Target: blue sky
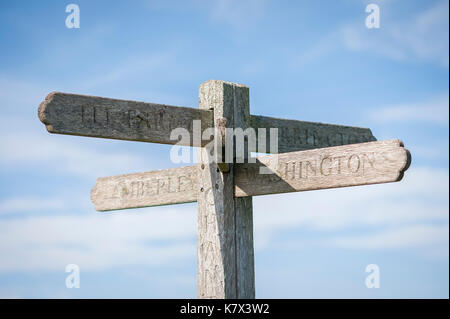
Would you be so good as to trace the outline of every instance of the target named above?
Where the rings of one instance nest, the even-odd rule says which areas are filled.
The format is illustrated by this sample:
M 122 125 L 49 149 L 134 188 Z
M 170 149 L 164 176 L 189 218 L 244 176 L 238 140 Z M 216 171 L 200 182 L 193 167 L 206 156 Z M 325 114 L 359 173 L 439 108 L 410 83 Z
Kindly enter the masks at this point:
M 357 0 L 323 1 L 214 0 L 209 1 L 28 1 L 0 2 L 0 106 L 0 298 L 58 298 L 99 297 L 196 298 L 196 203 L 104 213 L 95 212 L 88 195 L 97 177 L 175 167 L 169 158 L 170 146 L 164 145 L 48 134 L 37 116 L 37 106 L 50 91 L 58 91 L 186 106 L 197 107 L 199 85 L 210 78 L 242 83 L 250 87 L 251 113 L 285 118 L 369 127 L 379 140 L 399 138 L 412 153 L 412 164 L 401 183 L 254 197 L 256 296 L 262 298 L 447 298 L 449 294 L 449 120 L 449 33 L 448 1 Z M 381 16 L 380 29 L 367 29 L 365 8 L 368 3 L 379 4 Z M 80 29 L 67 29 L 65 6 L 74 2 L 80 6 Z M 65 285 L 67 263 L 80 266 L 80 289 L 68 289 Z M 367 289 L 365 267 L 376 263 L 380 269 L 380 289 Z

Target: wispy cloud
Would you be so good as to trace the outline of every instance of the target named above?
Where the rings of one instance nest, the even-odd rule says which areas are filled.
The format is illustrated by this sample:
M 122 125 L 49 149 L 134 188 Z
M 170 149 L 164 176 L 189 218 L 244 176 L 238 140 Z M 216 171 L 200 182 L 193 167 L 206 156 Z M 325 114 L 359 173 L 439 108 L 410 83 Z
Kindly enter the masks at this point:
M 160 74 L 162 69 L 168 72 L 169 67 L 175 63 L 175 56 L 173 52 L 165 52 L 163 53 L 157 53 L 146 56 L 135 56 L 119 63 L 107 69 L 93 77 L 91 76 L 80 84 L 79 86 L 81 90 L 88 90 L 97 89 L 106 85 L 110 85 L 112 83 L 120 83 L 135 78 L 143 79 L 148 77 L 148 74 L 156 73 Z
M 329 34 L 319 39 L 310 47 L 305 50 L 294 55 L 292 64 L 297 67 L 306 65 L 311 62 L 319 60 L 336 52 L 342 50 L 379 55 L 397 61 L 409 61 L 430 62 L 448 68 L 449 64 L 449 14 L 448 0 L 444 0 L 423 11 L 406 19 L 394 18 L 398 15 L 391 11 L 389 15 L 384 15 L 384 10 L 389 10 L 386 3 L 380 3 L 381 16 L 381 25 L 379 29 L 367 29 L 362 19 L 339 26 Z
M 42 165 L 45 167 L 50 167 L 53 171 L 58 170 L 62 172 L 89 177 L 107 176 L 122 171 L 124 167 L 136 170 L 145 170 L 145 159 L 135 155 L 116 152 L 109 152 L 98 150 L 93 147 L 83 146 L 78 143 L 71 142 L 67 137 L 63 140 L 54 136 L 45 138 L 32 133 L 26 134 L 15 135 L 3 135 L 0 141 L 0 163 L 5 167 L 19 167 L 25 165 Z
M 449 2 L 444 0 L 436 3 L 429 8 L 406 20 L 394 20 L 391 14 L 389 20 L 383 16 L 381 23 L 380 29 L 368 29 L 361 23 L 357 25 L 351 24 L 343 27 L 341 31 L 343 43 L 346 48 L 353 51 L 365 51 L 379 54 L 398 61 L 403 60 L 413 60 L 430 61 L 448 68 L 449 64 Z M 383 6 L 380 7 L 381 13 L 383 15 Z
M 449 139 L 443 139 L 441 140 L 437 139 L 429 141 L 426 145 L 422 144 L 415 145 L 408 143 L 407 148 L 414 154 L 414 158 L 419 158 L 427 160 L 440 160 L 448 162 L 449 158 Z
M 214 21 L 226 23 L 237 29 L 242 29 L 256 23 L 258 21 L 264 16 L 267 4 L 265 0 L 215 0 L 210 2 L 211 8 L 211 16 Z
M 35 212 L 45 210 L 56 210 L 64 208 L 64 201 L 60 199 L 47 198 L 33 197 L 13 197 L 15 198 L 10 198 L 0 201 L 0 214 L 14 213 L 19 212 Z
M 338 30 L 322 38 L 317 40 L 313 45 L 301 52 L 293 55 L 292 62 L 293 66 L 298 67 L 302 67 L 309 64 L 335 52 L 341 48 L 341 35 Z
M 366 249 L 385 249 L 412 248 L 432 245 L 447 244 L 447 249 L 441 251 L 448 256 L 448 249 L 449 227 L 448 225 L 414 225 L 385 230 L 373 234 L 361 236 L 333 238 L 332 244 L 345 248 Z
M 4 220 L 0 220 L 0 271 L 36 270 L 43 269 L 54 269 L 63 270 L 66 264 L 75 263 L 85 270 L 102 269 L 127 265 L 162 265 L 186 258 L 193 258 L 196 253 L 195 235 L 196 231 L 196 218 L 195 209 L 190 210 L 188 205 L 184 209 L 164 208 L 140 209 L 139 213 L 128 211 L 117 214 L 101 214 L 97 213 L 74 215 L 20 218 Z
M 23 110 L 35 111 L 29 114 L 37 115 L 37 107 L 39 104 L 40 99 L 42 99 L 49 93 L 45 87 L 46 86 L 39 83 L 33 83 L 19 79 L 13 76 L 7 76 L 0 73 L 0 99 L 3 115 L 0 119 L 3 123 L 6 114 L 15 113 L 19 113 L 21 110 L 21 117 L 17 120 L 23 120 L 24 116 Z
M 377 122 L 383 123 L 400 122 L 425 122 L 442 125 L 448 125 L 449 117 L 449 95 L 447 94 L 434 97 L 427 101 L 409 104 L 395 105 L 377 108 L 377 109 L 369 114 L 370 118 Z
M 438 169 L 411 167 L 405 174 L 404 179 L 398 183 L 387 184 L 290 194 L 268 196 L 254 197 L 255 209 L 255 236 L 258 248 L 264 248 L 274 234 L 286 229 L 300 229 L 333 233 L 351 229 L 368 228 L 377 230 L 401 228 L 407 225 L 413 225 L 435 223 L 448 224 L 448 190 L 449 174 L 447 169 Z
M 329 244 L 355 249 L 421 247 L 448 243 L 448 171 L 424 168 L 411 168 L 401 183 L 388 184 L 292 194 L 278 195 L 276 200 L 271 196 L 256 197 L 254 201 L 256 246 L 258 250 L 266 246 L 274 235 L 289 229 L 307 230 L 334 234 L 351 229 L 368 228 L 368 234 L 363 236 L 337 236 Z M 10 220 L 0 220 L 0 255 L 5 257 L 0 260 L 0 270 L 41 269 L 58 269 L 69 263 L 77 263 L 88 269 L 98 269 L 135 264 L 163 264 L 195 256 L 196 216 L 196 205 L 189 204 L 172 207 L 159 207 L 100 214 L 96 213 L 75 215 L 23 217 Z M 11 199 L 1 202 L 2 208 L 27 209 L 35 202 L 31 200 Z M 48 200 L 48 208 L 55 210 L 60 203 Z M 322 242 L 309 239 L 309 244 L 322 244 Z

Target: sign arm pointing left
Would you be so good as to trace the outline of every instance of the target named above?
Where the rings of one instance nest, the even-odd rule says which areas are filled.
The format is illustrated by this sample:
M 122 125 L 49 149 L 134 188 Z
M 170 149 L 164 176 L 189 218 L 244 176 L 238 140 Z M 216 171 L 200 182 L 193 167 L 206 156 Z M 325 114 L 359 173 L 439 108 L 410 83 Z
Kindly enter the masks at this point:
M 188 146 L 205 146 L 211 140 L 202 140 L 201 135 L 206 129 L 214 127 L 213 120 L 213 114 L 211 110 L 132 101 L 66 93 L 54 92 L 48 95 L 38 108 L 38 114 L 41 121 L 45 124 L 48 131 L 52 133 L 104 138 Z M 267 152 L 274 153 L 269 149 L 270 141 L 269 133 L 272 128 L 278 129 L 278 153 L 282 153 L 296 151 L 341 145 L 368 142 L 376 140 L 370 129 L 340 125 L 282 119 L 256 115 L 250 115 L 250 127 L 255 130 L 256 136 L 260 133 L 260 129 L 265 129 Z M 176 128 L 186 129 L 190 137 L 181 141 L 170 139 L 171 131 Z M 199 132 L 195 132 L 193 121 L 201 120 Z
M 48 95 L 38 108 L 38 114 L 41 121 L 45 124 L 48 131 L 52 133 L 116 139 L 189 146 L 193 145 L 193 120 L 201 120 L 201 131 L 212 126 L 212 113 L 204 110 L 160 104 L 140 102 L 57 92 L 53 92 Z M 171 131 L 176 128 L 185 128 L 189 134 L 191 141 L 180 141 L 170 139 Z M 202 141 L 206 144 L 209 141 Z

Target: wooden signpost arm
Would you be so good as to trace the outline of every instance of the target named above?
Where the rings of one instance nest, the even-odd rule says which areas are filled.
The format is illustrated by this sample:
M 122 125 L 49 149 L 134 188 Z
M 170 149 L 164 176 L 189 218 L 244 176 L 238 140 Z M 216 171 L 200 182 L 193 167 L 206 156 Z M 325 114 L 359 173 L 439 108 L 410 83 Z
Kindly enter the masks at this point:
M 256 163 L 234 163 L 234 197 L 243 197 L 334 188 L 396 182 L 401 180 L 411 161 L 411 155 L 400 140 L 388 140 L 357 144 L 263 156 L 257 158 Z M 120 175 L 108 177 L 100 177 L 91 192 L 91 197 L 96 209 L 102 211 L 192 202 L 197 201 L 199 189 L 198 185 L 197 166 L 187 166 L 141 173 Z M 277 158 L 278 165 L 272 174 L 260 174 L 260 167 L 268 167 Z
M 51 133 L 136 141 L 168 144 L 172 145 L 199 146 L 194 144 L 192 139 L 194 135 L 193 121 L 197 120 L 201 121 L 201 131 L 212 126 L 212 113 L 193 108 L 107 98 L 56 92 L 48 95 L 38 108 L 38 115 L 41 121 L 46 125 L 46 129 Z M 191 140 L 181 140 L 171 139 L 171 131 L 176 128 L 184 128 L 189 134 Z
M 185 129 L 191 137 L 195 136 L 193 120 L 201 120 L 201 132 L 213 125 L 213 111 L 208 109 L 200 109 L 159 104 L 65 93 L 55 92 L 49 94 L 39 107 L 38 114 L 41 121 L 45 124 L 48 131 L 52 133 L 116 139 L 189 146 L 200 146 L 191 139 L 183 140 L 170 139 L 171 131 L 176 128 Z M 270 153 L 270 128 L 278 128 L 278 153 L 289 152 L 372 141 L 376 140 L 370 129 L 365 128 L 283 119 L 249 114 L 248 110 L 240 115 L 239 119 L 244 119 L 245 127 L 252 127 L 258 137 L 259 129 L 265 129 L 267 150 L 263 153 Z M 200 139 L 201 146 L 205 146 L 210 140 Z
M 256 115 L 251 115 L 250 120 L 250 126 L 256 129 L 266 128 L 266 146 L 270 145 L 269 128 L 278 128 L 278 153 L 282 153 L 343 145 L 376 141 L 376 139 L 369 128 L 365 128 L 341 125 L 285 119 Z M 268 147 L 266 153 L 271 153 Z

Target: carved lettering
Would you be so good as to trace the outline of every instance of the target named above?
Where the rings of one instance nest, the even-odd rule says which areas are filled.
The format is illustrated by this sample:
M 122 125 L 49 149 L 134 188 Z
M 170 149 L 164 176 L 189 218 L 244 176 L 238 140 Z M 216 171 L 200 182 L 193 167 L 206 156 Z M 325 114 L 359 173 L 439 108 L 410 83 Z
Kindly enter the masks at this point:
M 333 147 L 326 149 L 311 150 L 259 157 L 256 163 L 235 164 L 234 168 L 235 196 L 240 197 L 339 187 L 361 185 L 399 181 L 410 164 L 410 154 L 398 140 L 392 140 Z M 107 178 L 100 178 L 91 193 L 94 204 L 98 210 L 107 210 L 150 206 L 166 204 L 190 202 L 196 201 L 200 191 L 205 200 L 204 205 L 213 205 L 220 194 L 220 187 L 215 194 L 216 187 L 201 187 L 196 166 L 191 166 L 145 173 L 115 176 Z M 272 174 L 259 174 L 261 166 L 269 167 L 276 155 L 278 159 L 277 167 Z M 208 227 L 216 227 L 216 215 L 209 215 L 208 218 L 198 220 L 206 223 Z
M 307 178 L 312 175 L 312 176 L 316 176 L 316 162 L 315 160 L 313 161 L 306 161 L 305 166 L 305 177 Z
M 364 176 L 365 173 L 375 168 L 376 159 L 375 158 L 375 153 L 371 152 L 367 153 L 355 153 L 348 155 L 327 155 L 317 159 L 305 159 L 301 161 L 291 161 L 281 162 L 275 174 L 264 174 L 267 176 L 262 176 L 258 174 L 259 168 L 255 166 L 246 166 L 242 168 L 243 173 L 248 180 L 261 179 L 268 183 L 273 182 L 314 178 L 322 176 L 326 177 L 332 175 L 353 175 Z M 382 167 L 384 163 L 378 159 Z
M 141 199 L 158 195 L 173 193 L 187 192 L 192 191 L 194 187 L 193 176 L 189 175 L 181 175 L 179 176 L 160 178 L 150 178 L 139 180 L 119 181 L 112 186 L 110 199 L 130 200 L 131 199 Z
M 320 172 L 323 176 L 327 176 L 331 174 L 332 170 L 331 163 L 331 158 L 329 157 L 324 157 L 321 162 L 320 165 Z M 327 160 L 328 164 L 328 168 L 325 172 L 324 169 L 324 164 Z
M 360 158 L 357 154 L 353 154 L 348 158 L 348 162 L 347 165 L 349 170 L 353 173 L 357 173 L 359 170 L 361 166 L 361 162 Z
M 92 127 L 94 125 L 107 126 L 109 123 L 109 109 L 106 107 L 87 105 L 83 105 L 81 108 L 81 121 L 84 125 L 88 127 Z

